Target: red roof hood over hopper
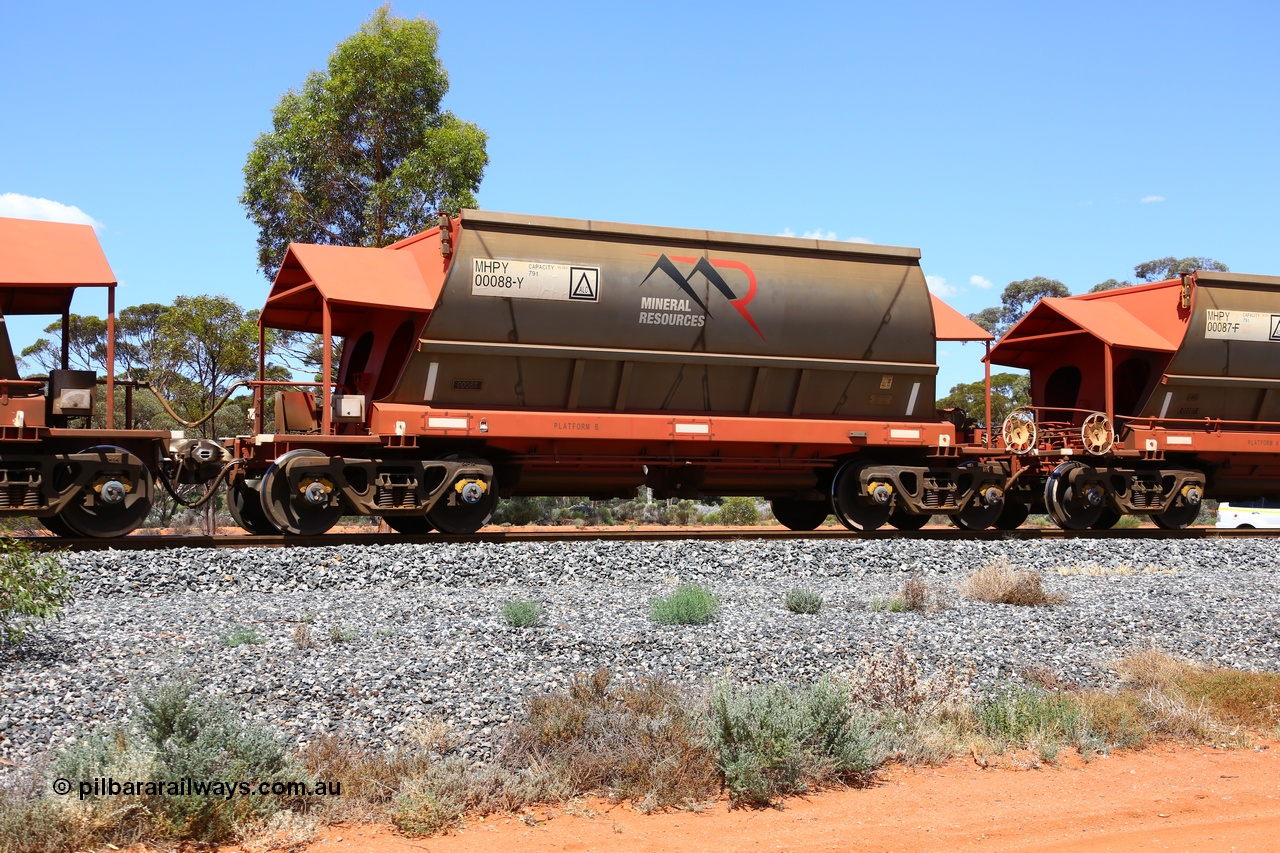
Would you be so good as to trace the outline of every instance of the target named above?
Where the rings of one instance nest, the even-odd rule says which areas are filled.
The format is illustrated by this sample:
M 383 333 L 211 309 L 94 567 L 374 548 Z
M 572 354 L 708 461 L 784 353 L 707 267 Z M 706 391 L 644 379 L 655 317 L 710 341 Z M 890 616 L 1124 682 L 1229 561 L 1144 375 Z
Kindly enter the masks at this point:
M 263 309 L 260 321 L 265 327 L 319 333 L 322 329 L 322 303 L 328 302 L 332 315 L 334 335 L 347 335 L 354 321 L 371 309 L 382 308 L 411 313 L 428 313 L 434 308 L 437 294 L 431 291 L 411 253 L 384 249 L 305 244 L 291 244 Z

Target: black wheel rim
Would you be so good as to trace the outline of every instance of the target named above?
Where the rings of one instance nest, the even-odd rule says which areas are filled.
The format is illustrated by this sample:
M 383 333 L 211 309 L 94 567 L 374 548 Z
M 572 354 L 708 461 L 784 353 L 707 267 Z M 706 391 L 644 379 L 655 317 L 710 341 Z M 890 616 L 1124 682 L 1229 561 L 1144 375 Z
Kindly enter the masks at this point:
M 1047 480 L 1044 495 L 1047 510 L 1051 518 L 1063 529 L 1082 530 L 1090 527 L 1100 516 L 1105 508 L 1101 506 L 1091 507 L 1079 500 L 1070 482 L 1070 474 L 1073 470 L 1086 468 L 1081 463 L 1067 462 L 1058 466 Z
M 264 514 L 262 507 L 261 495 L 256 485 L 262 481 L 246 481 L 243 485 L 230 487 L 228 497 L 228 510 L 237 524 L 252 535 L 277 535 L 280 531 L 274 527 Z
M 1112 529 L 1119 521 L 1123 517 L 1121 514 L 1110 509 L 1104 508 L 1098 519 L 1091 525 L 1093 529 Z
M 318 507 L 308 504 L 300 494 L 294 494 L 287 475 L 287 467 L 292 460 L 303 458 L 325 458 L 318 450 L 292 450 L 278 458 L 263 476 L 260 489 L 261 507 L 265 519 L 282 533 L 292 535 L 313 536 L 322 534 L 330 529 L 340 518 L 343 511 L 341 505 Z
M 398 516 L 383 516 L 382 520 L 393 530 L 404 535 L 423 535 L 431 532 L 435 529 L 431 522 L 426 516 L 418 515 L 400 515 Z
M 812 501 L 778 498 L 770 501 L 773 516 L 784 526 L 794 531 L 811 531 L 820 526 L 830 514 L 830 507 L 823 501 Z
M 832 492 L 832 508 L 836 516 L 846 528 L 857 531 L 865 532 L 877 529 L 888 521 L 893 509 L 891 504 L 879 505 L 861 496 L 860 477 L 861 472 L 876 463 L 869 460 L 861 462 L 849 462 L 840 470 L 835 479 Z
M 1001 530 L 1015 530 L 1024 523 L 1030 514 L 1030 507 L 1026 504 L 1006 499 L 1003 503 L 1001 512 L 994 527 Z
M 922 529 L 929 521 L 932 516 L 928 514 L 912 514 L 899 509 L 893 509 L 887 522 L 896 529 L 904 531 L 916 531 Z
M 986 529 L 994 525 L 1003 513 L 1004 501 L 991 505 L 982 504 L 976 496 L 970 503 L 954 516 L 955 523 L 960 529 L 976 531 Z
M 130 470 L 137 471 L 137 482 L 131 482 L 132 488 L 118 503 L 109 503 L 101 499 L 92 488 L 82 488 L 59 513 L 59 522 L 76 535 L 88 538 L 121 538 L 134 531 L 146 520 L 152 505 L 152 484 L 150 471 L 138 457 L 118 447 L 110 446 L 96 446 L 80 452 L 84 454 L 121 454 L 122 467 L 117 473 L 109 466 L 102 469 L 101 476 L 118 476 L 126 480 Z
M 1181 506 L 1176 506 L 1163 513 L 1151 516 L 1154 523 L 1161 528 L 1170 530 L 1183 529 L 1191 525 L 1199 515 L 1199 506 L 1185 504 Z
M 452 482 L 445 493 L 426 515 L 427 521 L 436 529 L 443 533 L 457 535 L 466 535 L 474 533 L 487 524 L 497 503 L 496 475 L 479 500 L 472 504 L 467 503 L 462 496 L 453 486 L 457 479 Z M 453 454 L 442 458 L 447 460 L 488 464 L 479 458 Z

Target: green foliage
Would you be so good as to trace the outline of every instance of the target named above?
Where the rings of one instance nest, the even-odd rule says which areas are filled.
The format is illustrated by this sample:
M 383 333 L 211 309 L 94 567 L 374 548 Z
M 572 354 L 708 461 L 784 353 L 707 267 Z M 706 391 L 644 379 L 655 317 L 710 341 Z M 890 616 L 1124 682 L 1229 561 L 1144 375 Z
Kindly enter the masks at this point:
M 73 369 L 92 370 L 98 373 L 103 372 L 106 361 L 106 322 L 99 317 L 70 314 L 68 330 L 68 368 Z M 61 368 L 62 323 L 59 319 L 45 327 L 44 331 L 51 338 L 40 338 L 20 352 L 23 358 L 32 360 L 31 366 L 44 373 Z
M 10 642 L 19 642 L 30 627 L 27 620 L 57 618 L 62 608 L 73 599 L 72 579 L 62 567 L 57 555 L 35 552 L 26 544 L 9 536 L 0 537 L 0 637 Z
M 744 690 L 723 683 L 716 685 L 711 698 L 711 738 L 731 801 L 735 804 L 767 805 L 777 797 L 814 790 L 834 783 L 863 781 L 875 765 L 876 739 L 871 717 L 852 704 L 846 691 L 826 678 L 808 688 L 793 689 L 780 685 Z
M 1030 375 L 1002 372 L 991 376 L 992 422 L 999 426 L 1013 409 L 1030 404 Z M 985 381 L 955 384 L 947 396 L 936 401 L 936 406 L 939 410 L 949 408 L 959 409 L 980 423 L 985 420 Z
M 656 622 L 666 625 L 700 625 L 709 623 L 714 617 L 719 608 L 719 600 L 710 591 L 697 584 L 683 584 L 668 596 L 652 600 L 650 607 L 650 617 Z
M 720 523 L 727 526 L 739 527 L 757 525 L 760 520 L 760 513 L 754 498 L 737 496 L 726 498 L 723 502 L 719 511 Z
M 1134 274 L 1143 282 L 1154 282 L 1172 279 L 1197 270 L 1228 272 L 1229 268 L 1224 264 L 1211 258 L 1194 256 L 1180 259 L 1170 256 L 1165 258 L 1155 259 L 1134 266 Z
M 523 628 L 534 627 L 541 623 L 544 617 L 543 607 L 537 602 L 532 600 L 516 599 L 505 604 L 502 611 L 503 619 L 512 628 Z
M 1093 286 L 1089 292 L 1092 293 L 1104 292 L 1115 289 L 1131 286 L 1132 282 L 1126 281 L 1122 281 L 1112 278 Z
M 978 703 L 974 712 L 983 733 L 996 741 L 1015 746 L 1035 747 L 1050 742 L 1079 742 L 1087 733 L 1087 716 L 1079 697 L 1060 691 L 1047 691 L 1036 688 L 1013 685 L 1008 686 Z
M 340 644 L 353 642 L 358 639 L 359 633 L 355 628 L 336 623 L 329 626 L 329 641 L 334 644 Z
M 819 612 L 823 603 L 823 598 L 819 593 L 806 589 L 797 587 L 790 590 L 786 595 L 785 604 L 787 610 L 799 614 L 815 614 Z
M 238 624 L 231 627 L 222 637 L 223 644 L 228 647 L 234 647 L 242 645 L 254 645 L 263 643 L 265 640 L 254 627 Z
M 1061 281 L 1038 276 L 1033 278 L 1010 282 L 1003 291 L 1000 306 L 991 308 L 969 315 L 970 319 L 990 332 L 998 338 L 1002 336 L 1043 297 L 1065 297 L 1070 295 L 1069 289 Z
M 186 779 L 231 782 L 310 782 L 267 728 L 238 720 L 222 702 L 196 695 L 190 682 L 168 683 L 140 697 L 136 728 L 91 733 L 55 755 L 50 770 L 51 777 L 82 781 L 103 777 L 175 786 Z M 218 842 L 234 838 L 244 828 L 271 816 L 286 803 L 276 796 L 184 796 L 161 788 L 156 792 L 142 792 L 129 797 L 113 796 L 89 797 L 81 803 L 95 823 L 118 839 L 142 833 L 128 827 L 141 825 L 148 837 Z
M 448 75 L 437 57 L 438 27 L 424 18 L 402 19 L 392 14 L 389 4 L 379 8 L 360 30 L 337 45 L 324 70 L 310 72 L 301 90 L 286 91 L 273 111 L 273 130 L 258 137 L 244 167 L 245 189 L 240 201 L 259 230 L 259 267 L 269 279 L 274 276 L 290 241 L 360 246 L 384 246 L 433 226 L 439 214 L 477 205 L 474 197 L 488 159 L 485 149 L 487 135 L 475 125 L 439 108 L 448 87 Z

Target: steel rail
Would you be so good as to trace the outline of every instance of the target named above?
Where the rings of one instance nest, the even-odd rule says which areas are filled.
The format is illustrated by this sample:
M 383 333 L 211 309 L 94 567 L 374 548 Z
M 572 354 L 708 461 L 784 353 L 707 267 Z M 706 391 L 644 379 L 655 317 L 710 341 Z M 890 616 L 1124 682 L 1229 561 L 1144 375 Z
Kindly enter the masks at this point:
M 943 541 L 1024 541 L 1078 539 L 1209 539 L 1274 538 L 1280 535 L 1280 530 L 1197 527 L 1174 531 L 1151 527 L 1125 529 L 1072 531 L 1055 528 L 1021 528 L 1011 531 L 994 530 L 966 531 L 950 528 L 929 528 L 908 532 L 886 529 L 860 533 L 839 528 L 823 528 L 805 533 L 776 528 L 676 528 L 668 530 L 614 528 L 568 529 L 562 531 L 509 529 L 487 530 L 468 535 L 378 533 L 328 533 L 315 536 L 251 535 L 150 535 L 137 533 L 120 539 L 63 538 L 52 536 L 16 537 L 34 549 L 84 551 L 113 550 L 164 550 L 178 548 L 232 549 L 254 548 L 364 546 L 404 544 L 433 545 L 468 543 L 629 541 L 636 542 L 656 542 L 686 540 L 723 541 L 772 540 L 866 540 L 909 539 Z

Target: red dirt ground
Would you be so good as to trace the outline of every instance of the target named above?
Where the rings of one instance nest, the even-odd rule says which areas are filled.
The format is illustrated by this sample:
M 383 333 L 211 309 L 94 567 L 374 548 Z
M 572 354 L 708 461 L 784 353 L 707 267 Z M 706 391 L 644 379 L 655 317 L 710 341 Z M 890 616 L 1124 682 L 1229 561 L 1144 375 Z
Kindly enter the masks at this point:
M 1055 767 L 1030 768 L 1005 755 L 1000 769 L 982 769 L 971 758 L 932 768 L 891 768 L 870 788 L 822 793 L 811 798 L 787 800 L 779 809 L 729 810 L 723 801 L 704 811 L 642 815 L 625 806 L 595 800 L 570 807 L 539 807 L 520 817 L 500 816 L 471 821 L 459 834 L 438 838 L 404 838 L 385 826 L 331 826 L 306 848 L 307 852 L 366 851 L 373 853 L 516 853 L 522 851 L 605 851 L 616 853 L 765 851 L 1054 851 L 1280 851 L 1280 743 L 1243 750 L 1165 747 L 1098 758 L 1087 764 L 1074 757 Z

